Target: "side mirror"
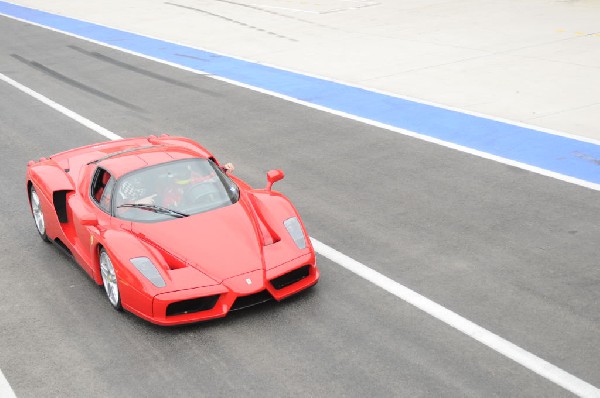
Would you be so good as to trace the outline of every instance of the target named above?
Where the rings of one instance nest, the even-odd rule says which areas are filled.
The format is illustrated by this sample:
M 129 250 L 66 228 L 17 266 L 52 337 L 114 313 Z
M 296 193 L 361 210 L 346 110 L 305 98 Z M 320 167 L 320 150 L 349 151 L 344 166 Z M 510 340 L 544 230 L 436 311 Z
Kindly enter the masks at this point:
M 284 178 L 284 172 L 281 170 L 271 170 L 267 172 L 267 181 L 268 181 L 265 189 L 267 190 L 271 190 L 272 184 Z
M 92 213 L 89 213 L 82 215 L 79 220 L 81 225 L 91 226 L 95 226 L 98 225 L 98 220 L 96 216 Z

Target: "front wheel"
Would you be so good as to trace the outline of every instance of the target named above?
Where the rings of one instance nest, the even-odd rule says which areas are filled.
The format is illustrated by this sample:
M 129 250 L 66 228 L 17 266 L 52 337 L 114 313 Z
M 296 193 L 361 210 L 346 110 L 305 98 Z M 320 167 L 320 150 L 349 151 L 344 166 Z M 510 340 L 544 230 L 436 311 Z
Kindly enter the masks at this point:
M 45 223 L 43 211 L 41 205 L 40 199 L 33 185 L 30 186 L 29 192 L 31 209 L 36 226 L 38 232 L 42 240 L 46 242 L 50 242 L 50 241 L 46 233 Z
M 121 299 L 116 274 L 111 260 L 107 252 L 102 248 L 100 251 L 99 258 L 101 274 L 102 279 L 105 291 L 110 303 L 114 309 L 119 311 L 122 310 Z

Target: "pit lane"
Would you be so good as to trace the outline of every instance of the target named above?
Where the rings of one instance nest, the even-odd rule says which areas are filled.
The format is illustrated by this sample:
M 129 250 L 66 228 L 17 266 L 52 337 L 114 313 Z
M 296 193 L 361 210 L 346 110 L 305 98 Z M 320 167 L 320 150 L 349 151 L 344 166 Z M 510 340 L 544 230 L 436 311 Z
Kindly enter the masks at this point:
M 558 365 L 594 383 L 597 365 L 594 305 L 598 293 L 594 289 L 594 237 L 597 233 L 597 193 L 402 137 L 371 127 L 101 48 L 12 21 L 1 20 L 8 36 L 20 38 L 2 50 L 3 72 L 122 136 L 158 133 L 184 134 L 203 142 L 219 159 L 236 161 L 239 175 L 256 186 L 264 185 L 264 170 L 281 166 L 288 176 L 277 188 L 289 195 L 298 207 L 312 235 L 367 263 Z M 369 285 L 321 257 L 323 280 L 315 290 L 280 305 L 269 304 L 222 321 L 174 330 L 155 329 L 131 316 L 114 314 L 90 280 L 63 256 L 37 241 L 26 205 L 21 172 L 29 159 L 101 140 L 96 134 L 3 85 L 1 101 L 6 144 L 3 149 L 4 221 L 2 271 L 3 316 L 7 321 L 7 343 L 0 365 L 19 396 L 35 395 L 42 387 L 61 395 L 80 395 L 89 384 L 98 395 L 120 393 L 186 395 L 203 388 L 206 395 L 294 393 L 348 395 L 360 393 L 458 395 L 561 395 L 564 391 Z M 14 53 L 106 95 L 100 96 L 21 63 Z M 75 54 L 72 45 L 106 55 L 134 68 L 126 68 Z M 201 90 L 194 90 L 135 71 L 143 70 Z

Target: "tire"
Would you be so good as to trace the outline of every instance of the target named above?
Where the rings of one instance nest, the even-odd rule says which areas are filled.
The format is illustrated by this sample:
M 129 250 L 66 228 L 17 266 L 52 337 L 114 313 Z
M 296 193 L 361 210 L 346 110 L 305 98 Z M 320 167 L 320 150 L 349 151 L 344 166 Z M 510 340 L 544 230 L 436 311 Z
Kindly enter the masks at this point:
M 38 233 L 43 241 L 50 242 L 50 240 L 47 235 L 45 225 L 46 227 L 44 216 L 39 197 L 33 185 L 31 185 L 29 190 L 30 204 L 31 209 L 34 220 Z
M 99 254 L 99 259 L 101 275 L 105 292 L 109 302 L 114 309 L 118 311 L 122 311 L 121 298 L 116 274 L 111 260 L 108 254 L 104 248 L 101 248 Z

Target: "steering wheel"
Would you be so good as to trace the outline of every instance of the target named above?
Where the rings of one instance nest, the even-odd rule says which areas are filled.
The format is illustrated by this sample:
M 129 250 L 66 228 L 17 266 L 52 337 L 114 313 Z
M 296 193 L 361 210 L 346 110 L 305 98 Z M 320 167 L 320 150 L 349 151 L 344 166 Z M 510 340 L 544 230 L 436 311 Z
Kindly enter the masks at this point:
M 187 204 L 205 205 L 213 202 L 218 200 L 219 192 L 218 188 L 216 187 L 214 183 L 204 182 L 203 183 L 195 184 L 187 189 L 184 195 L 185 200 Z

